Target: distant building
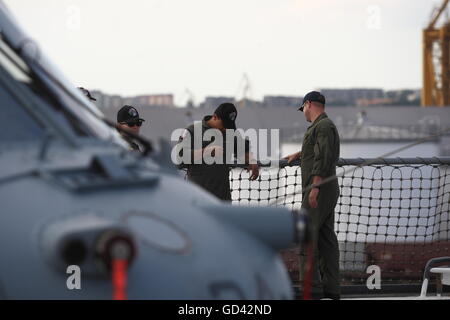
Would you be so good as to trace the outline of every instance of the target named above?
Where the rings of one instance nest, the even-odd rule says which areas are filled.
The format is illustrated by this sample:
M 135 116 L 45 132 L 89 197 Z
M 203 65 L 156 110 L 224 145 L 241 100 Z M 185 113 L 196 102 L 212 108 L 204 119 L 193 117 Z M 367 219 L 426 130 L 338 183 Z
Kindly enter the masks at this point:
M 406 106 L 409 105 L 413 105 L 417 106 L 421 104 L 421 90 L 416 90 L 407 89 L 403 90 L 396 90 L 386 91 L 386 96 L 394 101 L 392 105 L 402 105 Z
M 334 89 L 324 88 L 319 90 L 326 96 L 326 106 L 360 106 L 364 107 L 373 106 L 416 106 L 420 105 L 420 101 L 421 91 L 410 89 L 385 91 L 381 89 L 362 88 L 350 89 Z M 110 95 L 98 90 L 90 90 L 92 96 L 97 100 L 95 103 L 98 107 L 106 109 L 110 108 L 114 109 L 118 109 L 124 105 L 133 105 L 139 107 L 175 107 L 174 98 L 173 94 L 154 94 L 124 97 L 117 95 Z M 204 101 L 198 107 L 209 108 L 217 108 L 221 103 L 230 102 L 241 108 L 252 107 L 294 107 L 300 105 L 304 97 L 299 96 L 265 95 L 262 101 L 248 99 L 244 99 L 237 101 L 233 97 L 221 96 L 207 96 Z M 188 105 L 190 108 L 194 107 L 192 100 Z
M 376 106 L 391 105 L 395 102 L 394 99 L 388 98 L 376 98 L 374 99 L 357 99 L 356 102 L 356 106 L 366 107 L 367 106 Z
M 217 108 L 220 104 L 228 102 L 235 103 L 235 101 L 233 97 L 220 96 L 216 97 L 208 96 L 210 97 L 206 97 L 204 102 L 201 105 L 201 107 L 210 108 Z
M 174 98 L 172 94 L 153 94 L 149 95 L 143 95 L 134 97 L 134 104 L 141 106 L 158 106 L 173 107 L 174 105 Z
M 126 97 L 124 98 L 123 99 L 123 104 L 126 105 L 132 105 L 130 106 L 136 105 L 136 101 L 135 97 Z
M 100 108 L 117 108 L 115 109 L 122 107 L 124 104 L 124 98 L 119 95 L 112 95 L 106 94 L 101 91 L 97 90 L 90 90 L 91 94 L 91 95 L 98 100 L 93 103 Z
M 294 107 L 301 104 L 303 97 L 291 96 L 264 96 L 263 101 L 263 106 L 272 107 Z
M 110 97 L 110 107 L 115 109 L 120 108 L 124 105 L 123 100 L 123 98 L 119 95 L 113 95 L 111 96 Z
M 97 90 L 89 90 L 91 94 L 91 96 L 97 100 L 95 103 L 98 106 L 103 106 L 104 95 L 101 91 Z
M 125 105 L 134 105 L 142 107 L 153 106 L 174 107 L 174 98 L 172 94 L 165 94 L 143 95 L 139 96 L 123 97 L 119 95 L 114 95 L 106 94 L 98 90 L 92 90 L 91 93 L 92 96 L 97 99 L 96 105 L 101 108 L 112 108 L 117 109 Z
M 421 93 L 420 90 L 397 90 L 385 91 L 381 89 L 359 88 L 361 89 L 323 89 L 319 90 L 325 95 L 327 101 L 327 105 L 342 106 L 387 106 L 400 105 L 404 106 L 413 105 L 420 105 L 420 97 Z
M 258 101 L 250 99 L 242 99 L 240 100 L 235 102 L 236 107 L 240 108 L 253 107 L 262 107 L 263 105 L 264 104 L 260 101 Z
M 326 99 L 327 105 L 346 106 L 353 106 L 357 104 L 357 100 L 366 100 L 381 99 L 385 98 L 385 94 L 382 89 L 362 88 L 340 89 L 334 89 L 325 88 L 319 89 Z

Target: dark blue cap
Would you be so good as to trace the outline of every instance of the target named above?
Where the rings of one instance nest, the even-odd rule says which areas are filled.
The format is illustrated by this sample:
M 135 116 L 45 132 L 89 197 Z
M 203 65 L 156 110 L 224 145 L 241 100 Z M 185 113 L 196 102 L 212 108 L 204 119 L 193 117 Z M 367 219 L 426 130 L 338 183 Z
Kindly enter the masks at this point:
M 305 102 L 309 101 L 312 102 L 318 102 L 324 105 L 325 105 L 326 101 L 325 98 L 320 92 L 316 91 L 311 91 L 305 95 L 301 106 L 300 106 L 299 110 L 303 112 L 303 109 Z
M 126 105 L 120 109 L 117 114 L 117 122 L 120 123 L 139 120 L 140 121 L 145 121 L 145 120 L 140 118 L 138 111 L 133 107 L 128 105 Z
M 222 103 L 215 111 L 214 113 L 221 119 L 226 129 L 232 129 L 236 130 L 236 127 L 235 120 L 237 116 L 237 110 L 234 104 L 230 103 Z

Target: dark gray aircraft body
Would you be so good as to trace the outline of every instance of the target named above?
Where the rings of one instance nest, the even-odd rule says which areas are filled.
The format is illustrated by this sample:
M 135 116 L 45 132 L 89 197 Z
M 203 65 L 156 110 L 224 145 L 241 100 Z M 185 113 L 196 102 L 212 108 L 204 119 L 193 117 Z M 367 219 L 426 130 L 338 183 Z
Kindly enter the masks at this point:
M 298 215 L 282 208 L 258 208 L 233 206 L 220 202 L 208 193 L 182 179 L 162 151 L 145 156 L 129 151 L 117 131 L 102 120 L 103 116 L 75 87 L 66 81 L 41 53 L 38 46 L 21 31 L 5 6 L 0 1 L 0 26 L 2 33 L 0 48 L 0 114 L 3 126 L 0 141 L 0 299 L 111 299 L 113 289 L 111 275 L 112 261 L 120 258 L 126 261 L 126 297 L 132 299 L 292 299 L 291 282 L 277 251 L 291 246 L 303 234 Z M 70 266 L 79 266 L 79 287 L 70 287 L 71 276 L 77 275 Z

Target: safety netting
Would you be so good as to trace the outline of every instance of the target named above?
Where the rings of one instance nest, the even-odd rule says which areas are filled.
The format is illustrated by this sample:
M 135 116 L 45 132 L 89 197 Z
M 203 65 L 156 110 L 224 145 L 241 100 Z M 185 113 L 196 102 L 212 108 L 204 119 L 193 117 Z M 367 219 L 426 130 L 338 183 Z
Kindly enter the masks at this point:
M 432 258 L 450 255 L 450 172 L 449 168 L 450 158 L 408 159 L 394 158 L 396 159 L 340 159 L 336 169 L 340 188 L 340 195 L 335 211 L 335 230 L 338 238 L 340 251 L 340 266 L 342 285 L 364 285 L 372 272 L 370 266 L 378 266 L 381 273 L 381 285 L 417 284 L 421 281 L 426 262 Z M 235 167 L 230 174 L 233 204 L 264 206 L 284 206 L 292 210 L 300 209 L 302 201 L 302 188 L 300 167 L 296 164 L 283 166 L 262 168 L 260 176 L 256 181 L 249 181 L 249 173 L 244 169 Z M 299 280 L 299 248 L 283 251 L 282 256 L 295 286 Z

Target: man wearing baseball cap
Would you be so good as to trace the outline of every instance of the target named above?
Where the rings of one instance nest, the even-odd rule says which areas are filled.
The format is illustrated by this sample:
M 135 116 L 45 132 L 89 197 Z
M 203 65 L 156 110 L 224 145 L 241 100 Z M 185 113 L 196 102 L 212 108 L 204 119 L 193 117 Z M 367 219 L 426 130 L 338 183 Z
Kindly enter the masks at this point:
M 118 111 L 117 116 L 117 126 L 127 132 L 130 132 L 138 136 L 140 132 L 140 128 L 145 120 L 140 117 L 138 111 L 133 106 L 125 105 Z M 129 137 L 125 134 L 121 133 L 122 137 L 129 143 L 131 150 L 136 151 L 141 151 L 140 146 Z
M 299 110 L 304 114 L 306 121 L 311 122 L 304 136 L 301 151 L 286 157 L 289 162 L 300 159 L 303 196 L 302 207 L 308 209 L 312 225 L 312 241 L 314 257 L 308 257 L 302 252 L 301 266 L 303 270 L 307 258 L 313 258 L 313 268 L 312 291 L 313 298 L 322 298 L 340 299 L 339 252 L 337 237 L 334 228 L 334 211 L 339 195 L 339 186 L 336 176 L 336 165 L 339 158 L 340 148 L 339 134 L 334 123 L 330 120 L 325 112 L 325 98 L 320 92 L 312 91 L 305 96 Z M 321 185 L 323 180 L 328 178 L 332 180 Z
M 182 163 L 178 168 L 187 169 L 187 180 L 193 182 L 207 190 L 222 200 L 227 201 L 231 201 L 231 195 L 229 178 L 230 172 L 230 163 L 231 155 L 226 153 L 232 148 L 226 148 L 227 140 L 226 135 L 236 130 L 236 126 L 235 122 L 237 115 L 237 110 L 233 103 L 222 103 L 215 111 L 213 115 L 209 115 L 204 117 L 202 122 L 197 122 L 187 127 L 177 143 L 183 147 L 180 149 L 190 152 L 191 154 L 189 163 Z M 254 180 L 258 178 L 259 174 L 259 168 L 255 161 L 251 161 L 250 146 L 248 140 L 244 140 L 240 135 L 235 133 L 233 141 L 234 145 L 234 152 L 235 156 L 239 157 L 237 149 L 238 139 L 245 147 L 245 162 L 251 172 L 250 180 Z M 215 129 L 219 131 L 223 137 L 221 144 L 214 140 L 214 138 L 204 141 L 205 133 L 210 129 Z M 220 163 L 207 163 L 204 159 L 204 154 L 209 154 L 220 157 L 224 160 Z M 195 139 L 200 141 L 201 148 L 195 150 Z M 201 133 L 201 137 L 195 135 L 195 133 Z

